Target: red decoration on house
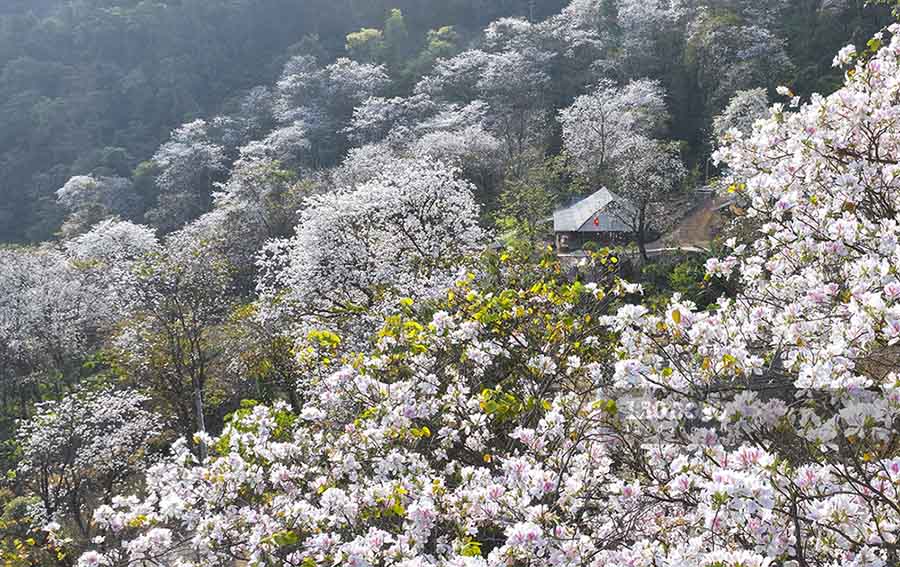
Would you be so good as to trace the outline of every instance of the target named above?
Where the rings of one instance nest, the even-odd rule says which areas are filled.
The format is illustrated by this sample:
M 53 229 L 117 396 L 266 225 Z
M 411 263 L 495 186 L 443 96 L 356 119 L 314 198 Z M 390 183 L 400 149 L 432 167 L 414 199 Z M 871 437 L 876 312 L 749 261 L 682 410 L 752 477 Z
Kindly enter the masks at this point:
M 593 222 L 594 226 L 599 226 L 600 222 L 598 217 L 595 217 Z

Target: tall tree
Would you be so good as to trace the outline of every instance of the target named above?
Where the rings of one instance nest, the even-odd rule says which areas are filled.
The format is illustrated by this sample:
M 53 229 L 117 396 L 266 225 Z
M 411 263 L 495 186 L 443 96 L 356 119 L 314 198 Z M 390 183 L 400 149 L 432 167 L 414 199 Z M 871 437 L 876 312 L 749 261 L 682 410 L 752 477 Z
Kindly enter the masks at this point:
M 309 198 L 294 237 L 273 243 L 268 250 L 270 256 L 263 264 L 264 278 L 260 288 L 263 301 L 276 313 L 286 311 L 298 327 L 297 336 L 304 339 L 309 331 L 324 330 L 358 333 L 368 331 L 383 309 L 406 297 L 417 299 L 440 294 L 452 281 L 461 262 L 484 244 L 484 232 L 478 225 L 478 207 L 474 200 L 472 186 L 459 178 L 456 170 L 432 159 L 390 159 L 375 163 L 378 173 L 353 187 L 341 188 L 333 193 Z
M 591 179 L 601 176 L 623 159 L 622 153 L 634 137 L 646 137 L 660 133 L 667 120 L 664 90 L 658 82 L 647 80 L 636 80 L 622 87 L 608 81 L 601 82 L 593 92 L 578 97 L 570 107 L 559 112 L 559 119 L 562 125 L 565 151 L 581 174 Z
M 665 217 L 672 212 L 667 212 L 665 205 L 672 200 L 673 193 L 685 176 L 685 171 L 677 142 L 664 142 L 639 137 L 629 141 L 614 169 L 615 184 L 618 194 L 626 201 L 618 204 L 617 214 L 630 228 L 636 239 L 641 256 L 646 263 L 649 259 L 646 247 L 650 230 L 666 228 Z

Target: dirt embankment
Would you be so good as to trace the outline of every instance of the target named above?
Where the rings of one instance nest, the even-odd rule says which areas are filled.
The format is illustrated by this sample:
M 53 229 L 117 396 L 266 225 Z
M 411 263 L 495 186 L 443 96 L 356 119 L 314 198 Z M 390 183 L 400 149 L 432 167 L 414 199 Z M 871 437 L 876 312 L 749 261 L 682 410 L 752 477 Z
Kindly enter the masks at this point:
M 723 220 L 719 210 L 727 201 L 726 197 L 707 198 L 695 207 L 676 225 L 674 229 L 652 245 L 656 247 L 669 247 L 673 246 L 686 247 L 708 248 L 721 227 Z

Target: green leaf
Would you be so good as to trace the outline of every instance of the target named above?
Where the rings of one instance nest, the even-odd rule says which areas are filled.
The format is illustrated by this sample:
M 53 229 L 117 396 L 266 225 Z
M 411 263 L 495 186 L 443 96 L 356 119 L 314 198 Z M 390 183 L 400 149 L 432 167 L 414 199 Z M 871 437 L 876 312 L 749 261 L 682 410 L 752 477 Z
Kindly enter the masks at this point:
M 481 549 L 481 543 L 477 541 L 473 540 L 467 538 L 460 552 L 462 556 L 469 557 L 481 557 L 482 552 Z
M 294 545 L 299 542 L 299 538 L 297 534 L 292 531 L 287 530 L 279 532 L 272 535 L 271 538 L 274 543 L 280 547 L 284 547 Z

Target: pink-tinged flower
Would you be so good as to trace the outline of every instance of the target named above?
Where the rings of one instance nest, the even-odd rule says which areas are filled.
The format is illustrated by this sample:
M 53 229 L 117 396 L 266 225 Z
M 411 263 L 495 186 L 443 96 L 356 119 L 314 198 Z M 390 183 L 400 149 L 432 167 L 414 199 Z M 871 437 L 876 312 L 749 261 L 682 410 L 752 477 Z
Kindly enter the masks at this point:
M 78 567 L 98 567 L 105 564 L 104 558 L 97 551 L 87 551 L 78 558 Z
M 892 282 L 884 286 L 884 293 L 886 298 L 892 301 L 896 301 L 900 300 L 900 282 Z

